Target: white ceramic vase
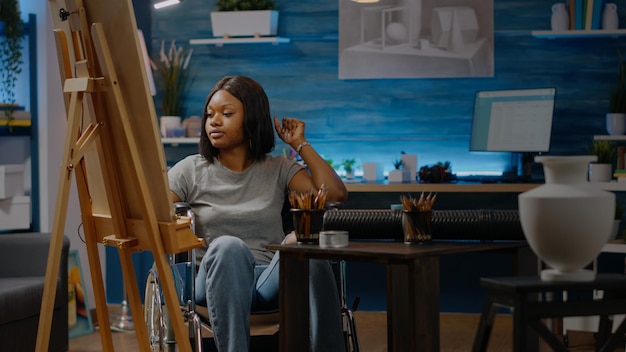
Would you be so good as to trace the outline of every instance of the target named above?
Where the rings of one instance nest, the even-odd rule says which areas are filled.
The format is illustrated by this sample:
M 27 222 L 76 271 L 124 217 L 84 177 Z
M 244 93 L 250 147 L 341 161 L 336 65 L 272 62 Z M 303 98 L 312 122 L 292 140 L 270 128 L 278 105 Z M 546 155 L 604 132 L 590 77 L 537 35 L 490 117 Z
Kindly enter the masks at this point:
M 626 131 L 626 114 L 622 113 L 606 113 L 606 128 L 609 135 L 623 135 Z
M 565 3 L 556 3 L 552 5 L 551 28 L 552 31 L 564 31 L 569 29 L 569 16 L 566 7 Z
M 614 30 L 618 29 L 619 25 L 619 18 L 617 10 L 617 5 L 614 3 L 605 3 L 602 18 L 602 29 L 607 30 Z
M 590 162 L 597 160 L 597 156 L 581 155 L 579 156 L 539 156 L 535 158 L 536 162 L 543 164 L 546 183 L 538 187 L 519 195 L 518 200 L 520 220 L 524 234 L 532 250 L 550 268 L 541 271 L 541 279 L 545 281 L 559 281 L 563 280 L 590 281 L 596 277 L 593 271 L 584 269 L 601 251 L 612 232 L 615 208 L 615 197 L 613 193 L 601 190 L 586 180 L 587 167 Z

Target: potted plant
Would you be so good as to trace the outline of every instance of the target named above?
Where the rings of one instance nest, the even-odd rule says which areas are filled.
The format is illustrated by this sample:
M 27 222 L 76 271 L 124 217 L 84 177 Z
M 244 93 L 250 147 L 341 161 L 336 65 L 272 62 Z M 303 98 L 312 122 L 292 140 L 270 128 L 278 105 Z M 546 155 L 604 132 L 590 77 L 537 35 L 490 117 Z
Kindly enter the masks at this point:
M 256 37 L 265 36 L 273 36 L 277 34 L 278 20 L 278 11 L 275 10 L 276 5 L 273 0 L 218 0 L 216 6 L 216 11 L 211 11 L 211 23 L 214 37 L 223 37 L 252 36 Z
M 593 155 L 597 156 L 597 161 L 589 164 L 589 182 L 608 182 L 611 180 L 612 172 L 612 164 L 616 154 L 616 149 L 613 143 L 607 140 L 594 140 L 591 145 L 590 152 Z
M 610 100 L 610 111 L 606 115 L 606 128 L 609 135 L 623 135 L 626 131 L 626 61 L 624 61 L 620 51 L 618 49 L 618 79 L 611 93 Z
M 391 183 L 396 183 L 403 182 L 403 174 L 402 170 L 403 164 L 404 164 L 402 159 L 397 159 L 393 162 L 394 170 L 390 171 L 388 175 L 388 181 Z
M 341 164 L 343 168 L 346 173 L 346 179 L 353 179 L 354 177 L 354 173 L 355 169 L 356 159 L 352 158 L 353 159 L 344 159 Z
M 168 129 L 181 128 L 181 119 L 184 115 L 184 103 L 189 86 L 189 74 L 188 69 L 193 50 L 184 48 L 183 46 L 176 46 L 175 41 L 172 41 L 166 54 L 165 43 L 166 42 L 162 41 L 158 60 L 150 60 L 152 69 L 158 73 L 157 77 L 161 95 L 161 107 L 162 111 L 161 120 L 161 133 L 166 138 Z
M 18 77 L 22 71 L 21 66 L 23 62 L 22 57 L 22 40 L 24 36 L 23 25 L 21 18 L 17 0 L 0 0 L 0 22 L 3 22 L 4 31 L 0 33 L 0 104 L 3 111 L 4 109 L 4 119 L 8 120 L 7 125 L 13 120 L 13 113 L 17 106 L 15 98 L 15 88 Z

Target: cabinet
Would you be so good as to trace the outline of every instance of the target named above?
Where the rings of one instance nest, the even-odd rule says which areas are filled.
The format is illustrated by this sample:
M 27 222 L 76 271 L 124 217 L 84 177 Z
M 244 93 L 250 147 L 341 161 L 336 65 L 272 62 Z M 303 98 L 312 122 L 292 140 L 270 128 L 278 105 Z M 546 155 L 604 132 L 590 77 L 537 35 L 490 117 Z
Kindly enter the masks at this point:
M 0 138 L 22 138 L 27 137 L 30 151 L 31 185 L 30 198 L 30 204 L 31 210 L 30 214 L 31 220 L 29 231 L 36 232 L 40 231 L 40 227 L 39 204 L 40 200 L 39 191 L 39 173 L 38 132 L 38 104 L 37 81 L 37 58 L 36 15 L 29 13 L 28 22 L 24 22 L 25 39 L 24 49 L 27 49 L 28 55 L 24 57 L 24 61 L 28 68 L 29 91 L 31 123 L 30 126 L 0 126 Z M 1 31 L 0 35 L 5 35 Z
M 615 30 L 573 30 L 559 31 L 543 30 L 531 31 L 532 35 L 537 38 L 551 39 L 570 38 L 614 37 L 617 38 L 617 37 L 626 36 L 626 29 L 619 29 Z

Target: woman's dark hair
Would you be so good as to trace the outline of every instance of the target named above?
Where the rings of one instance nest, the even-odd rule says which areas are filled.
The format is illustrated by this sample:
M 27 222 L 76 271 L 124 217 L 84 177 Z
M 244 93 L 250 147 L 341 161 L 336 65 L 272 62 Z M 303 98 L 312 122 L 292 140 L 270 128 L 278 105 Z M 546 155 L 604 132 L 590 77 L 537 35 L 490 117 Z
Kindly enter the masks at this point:
M 272 119 L 270 114 L 269 103 L 267 96 L 261 85 L 249 77 L 241 76 L 226 76 L 218 81 L 207 96 L 204 107 L 199 147 L 200 154 L 208 161 L 212 163 L 214 158 L 219 154 L 219 149 L 215 148 L 211 143 L 205 128 L 207 119 L 207 108 L 210 100 L 215 93 L 221 90 L 225 90 L 239 100 L 243 104 L 244 110 L 244 127 L 245 138 L 249 139 L 250 153 L 253 160 L 262 160 L 266 154 L 272 151 L 275 146 L 275 139 Z

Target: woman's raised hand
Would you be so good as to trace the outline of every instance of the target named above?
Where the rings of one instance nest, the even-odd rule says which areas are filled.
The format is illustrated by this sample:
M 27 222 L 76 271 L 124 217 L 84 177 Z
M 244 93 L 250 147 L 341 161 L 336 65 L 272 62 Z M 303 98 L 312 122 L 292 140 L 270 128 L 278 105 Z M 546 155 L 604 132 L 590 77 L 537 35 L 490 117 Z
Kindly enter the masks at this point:
M 304 136 L 305 124 L 304 122 L 298 119 L 292 118 L 282 118 L 282 126 L 277 117 L 274 117 L 274 121 L 275 129 L 279 137 L 286 143 L 291 145 L 295 143 L 304 141 L 305 140 Z

